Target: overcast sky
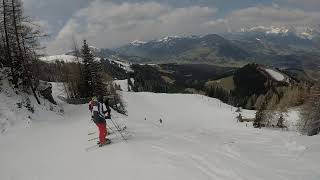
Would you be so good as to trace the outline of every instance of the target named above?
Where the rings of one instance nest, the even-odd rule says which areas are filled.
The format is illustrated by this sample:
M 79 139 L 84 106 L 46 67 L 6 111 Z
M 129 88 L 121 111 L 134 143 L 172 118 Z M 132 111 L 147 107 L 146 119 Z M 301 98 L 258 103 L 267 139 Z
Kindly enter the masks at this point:
M 110 48 L 117 47 L 135 40 L 143 40 L 145 41 L 169 35 L 197 35 L 226 32 L 231 31 L 238 31 L 242 28 L 247 28 L 260 25 L 269 26 L 317 26 L 320 22 L 320 0 L 155 0 L 151 1 L 147 0 L 23 0 L 25 7 L 25 12 L 41 25 L 46 32 L 50 34 L 50 38 L 46 40 L 46 52 L 49 54 L 55 54 L 62 53 L 70 49 L 73 37 L 79 42 L 86 38 L 91 45 L 101 48 Z

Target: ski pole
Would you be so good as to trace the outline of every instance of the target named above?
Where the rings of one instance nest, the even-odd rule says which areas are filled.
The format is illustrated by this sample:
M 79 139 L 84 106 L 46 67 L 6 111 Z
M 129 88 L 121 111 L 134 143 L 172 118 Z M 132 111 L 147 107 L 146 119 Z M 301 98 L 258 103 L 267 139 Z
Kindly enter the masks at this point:
M 126 138 L 124 137 L 119 128 L 115 125 L 114 121 L 110 118 L 111 121 L 115 127 L 118 131 L 124 141 L 127 142 Z
M 107 126 L 112 132 L 113 133 L 118 137 L 119 137 L 115 130 L 114 131 L 112 127 L 111 129 L 111 127 L 107 125 Z
M 111 122 L 112 122 L 119 133 L 124 141 L 127 142 L 127 140 L 122 133 L 121 130 L 117 125 L 115 121 L 113 121 L 110 117 Z
M 119 130 L 117 131 L 122 131 L 124 129 L 120 128 L 120 126 L 115 120 L 114 122 L 115 124 L 117 129 Z

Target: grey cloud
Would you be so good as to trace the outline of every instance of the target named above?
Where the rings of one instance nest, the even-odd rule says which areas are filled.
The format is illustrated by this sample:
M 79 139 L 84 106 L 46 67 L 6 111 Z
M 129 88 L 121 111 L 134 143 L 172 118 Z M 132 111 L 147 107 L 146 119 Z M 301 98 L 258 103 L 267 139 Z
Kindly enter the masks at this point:
M 320 1 L 318 0 L 275 0 L 275 2 L 280 3 L 293 4 L 305 6 L 316 6 L 320 6 Z M 320 7 L 316 7 L 318 8 Z
M 312 26 L 317 25 L 320 20 L 320 13 L 316 12 L 307 12 L 302 10 L 296 9 L 291 9 L 282 7 L 274 6 L 261 6 L 259 7 L 252 7 L 235 11 L 230 14 L 226 17 L 222 19 L 212 21 L 208 24 L 213 28 L 221 26 L 226 24 L 234 31 L 240 30 L 240 29 L 245 27 L 248 28 L 261 25 L 264 26 Z
M 36 21 L 45 21 L 49 22 L 52 35 L 55 36 L 58 31 L 62 28 L 67 20 L 76 12 L 80 9 L 86 7 L 87 7 L 90 2 L 90 0 L 22 0 L 24 4 L 25 11 L 27 15 L 32 17 Z
M 63 51 L 71 46 L 71 39 L 73 35 L 79 40 L 86 38 L 92 44 L 99 47 L 106 47 L 108 48 L 118 46 L 136 39 L 145 40 L 149 40 L 170 34 L 181 35 L 198 34 L 209 33 L 210 29 L 203 25 L 213 19 L 217 11 L 215 8 L 193 6 L 182 8 L 176 8 L 154 2 L 142 3 L 126 3 L 118 4 L 107 2 L 100 0 L 96 0 L 87 7 L 75 13 L 72 17 L 61 30 L 53 41 L 48 44 L 48 53 L 57 53 Z
M 267 26 L 310 26 L 319 24 L 320 20 L 319 12 L 315 10 L 307 10 L 303 7 L 307 6 L 311 7 L 318 8 L 319 0 L 262 0 L 260 6 L 255 3 L 250 7 L 247 6 L 255 0 L 243 0 L 232 3 L 235 7 L 227 13 L 224 6 L 228 5 L 227 1 L 217 0 L 209 1 L 214 3 L 208 6 L 209 0 L 190 0 L 186 1 L 164 0 L 155 0 L 151 1 L 145 0 L 68 0 L 24 0 L 28 11 L 36 15 L 42 14 L 36 20 L 48 27 L 49 31 L 53 33 L 53 38 L 47 45 L 47 53 L 60 53 L 71 47 L 71 40 L 73 35 L 80 41 L 85 38 L 94 46 L 110 48 L 122 45 L 136 39 L 143 40 L 148 40 L 169 35 L 181 35 L 200 34 L 217 33 L 229 31 L 238 31 L 242 28 L 247 28 L 260 25 Z M 213 4 L 219 4 L 220 9 L 213 7 Z

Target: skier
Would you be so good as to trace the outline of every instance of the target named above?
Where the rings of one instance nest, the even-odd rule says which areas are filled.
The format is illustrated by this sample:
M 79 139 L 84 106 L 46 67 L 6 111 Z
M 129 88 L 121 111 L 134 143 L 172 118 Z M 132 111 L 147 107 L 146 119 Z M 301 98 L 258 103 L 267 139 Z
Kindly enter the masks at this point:
M 108 139 L 106 138 L 107 134 L 107 129 L 106 125 L 105 114 L 107 111 L 103 111 L 103 97 L 101 96 L 99 96 L 98 100 L 97 97 L 93 97 L 89 104 L 89 110 L 90 110 L 92 115 L 92 119 L 97 126 L 99 130 L 99 143 L 98 141 L 99 147 L 105 146 L 103 145 L 109 144 L 111 143 L 110 139 Z

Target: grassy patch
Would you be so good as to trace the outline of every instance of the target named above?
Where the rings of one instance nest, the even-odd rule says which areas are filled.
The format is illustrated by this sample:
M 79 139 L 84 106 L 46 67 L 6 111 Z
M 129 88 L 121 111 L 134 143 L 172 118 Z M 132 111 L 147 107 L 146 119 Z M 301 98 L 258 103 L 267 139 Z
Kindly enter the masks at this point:
M 214 85 L 218 85 L 228 91 L 234 90 L 235 88 L 234 79 L 233 81 L 233 76 L 229 76 L 227 77 L 213 81 L 208 81 L 206 84 L 207 87 L 214 86 Z

